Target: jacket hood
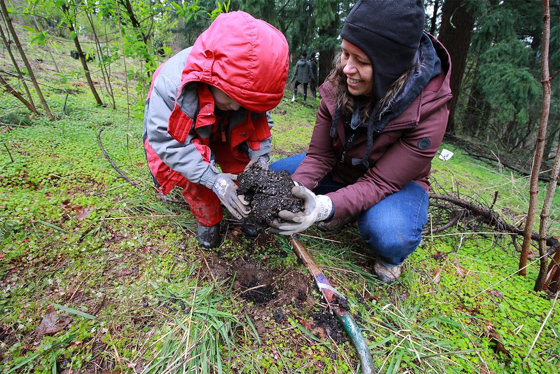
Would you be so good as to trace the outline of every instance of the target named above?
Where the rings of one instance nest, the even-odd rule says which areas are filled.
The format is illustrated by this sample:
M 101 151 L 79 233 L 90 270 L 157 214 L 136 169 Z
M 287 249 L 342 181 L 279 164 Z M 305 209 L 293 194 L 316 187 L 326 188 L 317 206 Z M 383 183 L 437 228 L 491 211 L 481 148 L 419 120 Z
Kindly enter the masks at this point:
M 254 112 L 263 113 L 276 107 L 282 99 L 288 74 L 288 45 L 284 36 L 281 32 L 266 22 L 256 19 L 247 13 L 239 11 L 219 15 L 208 29 L 198 37 L 189 55 L 183 72 L 181 86 L 184 87 L 188 82 L 199 81 L 217 87 L 243 107 Z

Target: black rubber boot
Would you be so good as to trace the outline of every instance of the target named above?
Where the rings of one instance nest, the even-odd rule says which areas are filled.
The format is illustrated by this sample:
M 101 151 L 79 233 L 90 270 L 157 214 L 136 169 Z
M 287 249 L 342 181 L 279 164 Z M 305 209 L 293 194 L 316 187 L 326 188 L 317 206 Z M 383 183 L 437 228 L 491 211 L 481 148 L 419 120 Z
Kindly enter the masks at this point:
M 200 246 L 204 249 L 208 250 L 209 249 L 218 247 L 220 243 L 220 225 L 219 223 L 213 226 L 205 226 L 199 223 L 198 224 L 197 229 L 197 233 L 196 237 L 198 241 Z
M 246 237 L 253 239 L 257 237 L 258 237 L 259 233 L 257 229 L 254 225 L 250 224 L 243 224 L 241 228 Z

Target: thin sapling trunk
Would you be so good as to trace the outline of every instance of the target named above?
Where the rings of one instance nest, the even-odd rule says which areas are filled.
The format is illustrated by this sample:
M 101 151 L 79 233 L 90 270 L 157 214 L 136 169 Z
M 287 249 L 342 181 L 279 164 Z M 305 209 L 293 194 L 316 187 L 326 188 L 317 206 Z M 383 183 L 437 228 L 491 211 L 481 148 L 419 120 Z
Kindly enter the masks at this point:
M 78 34 L 75 29 L 73 22 L 73 20 L 70 16 L 70 11 L 68 5 L 63 5 L 62 8 L 63 12 L 67 18 L 67 24 L 70 31 L 72 35 L 74 35 L 73 39 L 85 76 L 91 91 L 98 105 L 104 105 L 96 89 L 90 74 L 89 69 L 87 63 L 85 54 L 82 49 L 79 41 Z

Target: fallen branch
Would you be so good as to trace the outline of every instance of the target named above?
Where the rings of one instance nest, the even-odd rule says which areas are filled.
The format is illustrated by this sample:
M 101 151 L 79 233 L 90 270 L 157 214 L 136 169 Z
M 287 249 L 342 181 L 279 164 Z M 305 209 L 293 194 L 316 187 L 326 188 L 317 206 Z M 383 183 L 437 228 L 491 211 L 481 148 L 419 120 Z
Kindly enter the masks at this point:
M 442 226 L 435 228 L 436 229 L 425 230 L 421 233 L 424 235 L 429 234 L 433 234 L 445 231 L 447 229 L 457 224 L 459 220 L 463 217 L 463 213 L 461 212 L 452 217 L 452 218 L 449 222 Z
M 120 176 L 134 186 L 140 189 L 140 186 L 129 178 L 124 172 L 119 169 L 111 158 L 105 150 L 102 144 L 101 137 L 101 133 L 103 130 L 102 128 L 98 133 L 97 138 L 99 146 L 105 157 L 109 162 L 114 169 L 118 172 Z M 173 203 L 185 206 L 188 206 L 188 203 L 185 201 L 173 199 L 162 195 L 161 200 L 168 203 Z M 158 189 L 154 186 L 153 186 L 156 190 Z
M 448 202 L 468 212 L 468 214 L 481 219 L 481 222 L 493 228 L 497 231 L 519 235 L 523 235 L 523 230 L 513 225 L 508 223 L 501 219 L 498 213 L 490 209 L 487 209 L 468 201 L 450 196 L 442 195 L 430 194 L 430 200 L 440 200 Z M 560 247 L 560 243 L 556 237 L 545 238 L 547 244 L 553 250 Z M 542 239 L 538 233 L 533 232 L 531 235 L 532 239 L 537 241 Z
M 100 129 L 97 136 L 98 143 L 102 152 L 113 168 L 118 172 L 120 176 L 126 180 L 131 184 L 137 188 L 141 188 L 140 186 L 125 175 L 116 165 L 103 147 L 101 139 L 101 134 L 104 129 Z
M 11 163 L 14 163 L 14 160 L 11 153 L 9 148 L 8 147 L 5 142 L 2 142 L 5 148 L 8 153 L 9 156 L 11 160 Z
M 8 93 L 9 93 L 15 97 L 22 103 L 32 112 L 38 114 L 39 114 L 36 108 L 26 99 L 18 92 L 12 87 L 9 84 L 9 83 L 0 76 L 0 83 L 4 87 L 4 91 Z

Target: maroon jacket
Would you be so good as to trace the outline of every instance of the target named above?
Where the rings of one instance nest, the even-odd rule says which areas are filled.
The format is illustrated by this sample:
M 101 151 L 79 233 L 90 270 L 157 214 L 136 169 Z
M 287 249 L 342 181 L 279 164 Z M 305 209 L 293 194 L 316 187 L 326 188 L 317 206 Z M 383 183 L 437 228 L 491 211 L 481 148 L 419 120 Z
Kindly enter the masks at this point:
M 322 98 L 316 119 L 316 123 L 306 157 L 291 178 L 309 189 L 314 189 L 323 178 L 330 172 L 333 180 L 347 186 L 327 195 L 332 199 L 335 210 L 333 219 L 357 214 L 368 209 L 387 196 L 400 190 L 411 181 L 417 182 L 428 191 L 431 162 L 438 150 L 446 129 L 449 112 L 449 102 L 452 97 L 449 82 L 451 71 L 451 63 L 449 55 L 441 43 L 425 33 L 424 44 L 428 40 L 433 55 L 434 49 L 440 63 L 438 67 L 439 74 L 432 76 L 420 92 L 401 114 L 389 121 L 383 129 L 375 136 L 372 150 L 369 156 L 369 169 L 355 162 L 363 158 L 367 145 L 367 137 L 364 130 L 354 142 L 351 148 L 345 150 L 346 138 L 346 129 L 342 117 L 336 127 L 338 136 L 331 137 L 331 125 L 336 107 L 336 93 L 332 84 L 328 81 L 319 88 Z

